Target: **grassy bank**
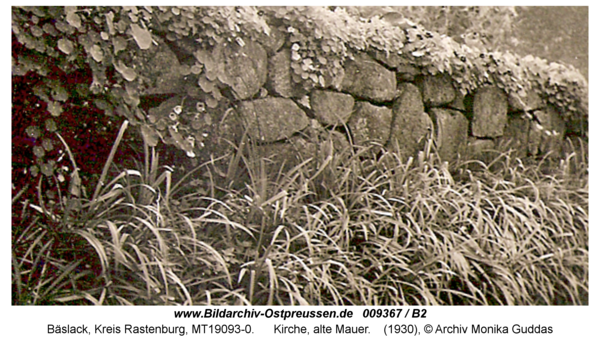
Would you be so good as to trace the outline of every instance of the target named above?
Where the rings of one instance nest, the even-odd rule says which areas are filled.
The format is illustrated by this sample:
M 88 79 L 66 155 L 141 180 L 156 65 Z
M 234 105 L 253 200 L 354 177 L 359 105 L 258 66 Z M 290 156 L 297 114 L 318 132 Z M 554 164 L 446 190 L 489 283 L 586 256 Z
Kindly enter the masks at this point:
M 520 159 L 513 153 L 490 152 L 484 161 L 467 157 L 451 164 L 439 161 L 431 144 L 415 158 L 405 159 L 380 147 L 356 147 L 351 151 L 317 158 L 268 178 L 266 160 L 257 159 L 250 148 L 243 155 L 222 157 L 237 173 L 215 170 L 210 160 L 184 176 L 175 176 L 171 169 L 160 165 L 160 158 L 150 150 L 138 168 L 109 173 L 95 195 L 87 198 L 64 193 L 64 201 L 50 209 L 41 195 L 36 203 L 25 203 L 20 212 L 13 211 L 13 304 L 214 304 L 316 304 L 322 305 L 434 304 L 588 304 L 588 160 L 586 144 L 568 143 L 560 158 Z

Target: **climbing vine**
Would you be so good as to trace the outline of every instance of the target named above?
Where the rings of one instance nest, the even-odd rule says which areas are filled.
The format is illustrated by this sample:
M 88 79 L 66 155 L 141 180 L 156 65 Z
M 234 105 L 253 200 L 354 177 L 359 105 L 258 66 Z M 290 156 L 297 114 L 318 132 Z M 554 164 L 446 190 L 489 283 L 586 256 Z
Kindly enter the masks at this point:
M 339 89 L 344 78 L 344 64 L 361 51 L 399 60 L 418 69 L 423 74 L 448 74 L 459 92 L 467 94 L 484 84 L 494 84 L 508 93 L 524 97 L 530 92 L 536 92 L 544 100 L 557 108 L 565 121 L 587 120 L 587 82 L 576 69 L 530 56 L 523 57 L 507 52 L 488 51 L 484 46 L 462 44 L 448 35 L 428 30 L 408 19 L 398 12 L 394 16 L 376 15 L 365 18 L 343 7 L 174 7 L 126 6 L 120 7 L 69 6 L 65 7 L 12 7 L 13 52 L 12 57 L 12 77 L 35 76 L 39 78 L 31 88 L 48 116 L 26 127 L 25 134 L 36 142 L 32 148 L 37 160 L 37 167 L 49 176 L 55 169 L 47 159 L 47 153 L 59 145 L 41 132 L 54 133 L 64 113 L 82 107 L 90 107 L 111 117 L 124 118 L 139 128 L 146 142 L 154 146 L 159 140 L 176 146 L 193 156 L 203 136 L 199 122 L 212 123 L 205 111 L 226 111 L 228 102 L 249 98 L 264 93 L 264 89 L 249 87 L 230 73 L 232 69 L 260 70 L 263 66 L 254 64 L 252 56 L 262 53 L 270 55 L 280 51 L 289 51 L 290 69 L 292 82 L 306 91 L 315 87 Z M 177 91 L 200 100 L 191 105 L 192 111 L 178 113 L 178 107 L 169 108 L 161 119 L 140 107 L 142 97 L 149 95 L 158 87 L 158 79 L 171 80 Z M 179 66 L 158 69 L 168 49 L 176 49 Z M 240 65 L 232 56 L 249 56 L 247 64 Z M 75 75 L 90 75 L 88 83 L 76 82 Z M 491 24 L 503 29 L 508 22 L 502 20 Z M 429 18 L 432 23 L 444 19 L 439 16 Z

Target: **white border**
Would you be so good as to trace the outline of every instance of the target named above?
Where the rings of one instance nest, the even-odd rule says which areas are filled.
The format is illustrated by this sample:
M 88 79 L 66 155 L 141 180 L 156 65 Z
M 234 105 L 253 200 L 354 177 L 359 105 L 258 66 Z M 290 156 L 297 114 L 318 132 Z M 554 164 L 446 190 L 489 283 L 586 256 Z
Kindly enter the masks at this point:
M 10 161 L 2 171 L 2 193 L 5 200 L 4 207 L 5 239 L 2 244 L 3 268 L 1 285 L 3 324 L 0 328 L 9 332 L 2 335 L 12 342 L 20 339 L 39 338 L 45 342 L 86 341 L 105 341 L 109 339 L 119 341 L 142 339 L 146 342 L 180 341 L 185 340 L 198 342 L 215 339 L 225 342 L 246 340 L 282 339 L 288 342 L 326 341 L 334 339 L 362 342 L 374 338 L 389 339 L 395 341 L 436 341 L 486 342 L 503 341 L 521 342 L 567 340 L 571 339 L 588 342 L 598 338 L 598 281 L 597 236 L 595 232 L 598 222 L 598 182 L 593 176 L 598 172 L 596 139 L 593 133 L 598 131 L 596 113 L 597 88 L 595 83 L 598 79 L 597 67 L 591 63 L 589 67 L 590 101 L 590 153 L 591 157 L 590 176 L 590 276 L 590 306 L 542 307 L 426 307 L 429 317 L 425 320 L 368 320 L 361 317 L 363 307 L 353 307 L 355 319 L 340 321 L 352 325 L 369 325 L 372 329 L 385 323 L 400 324 L 469 325 L 479 323 L 486 325 L 541 324 L 554 327 L 553 335 L 433 335 L 386 337 L 375 328 L 370 336 L 362 337 L 358 335 L 349 336 L 285 335 L 280 337 L 272 334 L 273 325 L 282 322 L 271 319 L 251 320 L 177 320 L 173 318 L 174 307 L 69 307 L 63 306 L 41 307 L 11 306 L 10 293 L 11 264 L 10 259 L 10 185 Z M 251 323 L 258 332 L 265 331 L 265 335 L 255 334 L 250 337 L 232 335 L 203 337 L 194 335 L 166 337 L 159 335 L 96 335 L 87 336 L 67 335 L 47 335 L 47 324 L 99 324 L 108 325 L 117 324 L 184 325 L 189 326 L 201 323 Z M 589 61 L 594 61 L 597 54 L 599 7 L 591 1 L 550 2 L 532 1 L 521 1 L 517 3 L 508 2 L 501 5 L 529 5 L 545 6 L 552 5 L 589 6 L 590 38 Z M 8 132 L 1 136 L 5 147 L 2 151 L 4 161 L 10 160 L 10 105 L 11 101 L 10 68 L 7 63 L 4 70 L 6 86 L 3 93 L 6 113 L 2 117 L 2 128 Z M 290 324 L 306 325 L 310 328 L 319 324 L 334 325 L 340 320 L 286 320 Z M 8 47 L 10 43 L 10 28 L 11 18 L 10 9 L 3 11 L 5 27 L 2 46 Z M 218 5 L 283 5 L 278 1 L 258 1 L 254 2 L 222 1 Z M 322 1 L 289 1 L 284 5 L 323 5 Z M 369 1 L 367 5 L 404 5 L 397 2 L 385 1 Z M 362 5 L 358 2 L 331 1 L 326 5 Z M 448 5 L 448 2 L 434 1 L 422 1 L 417 5 Z M 452 5 L 481 5 L 481 2 L 463 1 Z M 196 1 L 188 4 L 197 6 L 203 3 Z M 343 309 L 340 307 L 328 307 L 325 309 Z M 154 4 L 156 1 L 148 1 L 143 4 Z

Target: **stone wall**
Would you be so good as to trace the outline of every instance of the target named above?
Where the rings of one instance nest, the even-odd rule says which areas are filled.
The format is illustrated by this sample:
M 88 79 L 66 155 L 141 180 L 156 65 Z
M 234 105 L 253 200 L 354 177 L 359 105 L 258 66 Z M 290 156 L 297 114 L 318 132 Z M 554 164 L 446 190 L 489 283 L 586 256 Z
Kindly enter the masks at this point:
M 307 89 L 294 81 L 291 69 L 292 47 L 283 39 L 274 38 L 269 42 L 249 42 L 237 50 L 212 52 L 191 49 L 187 52 L 203 62 L 206 68 L 198 77 L 190 72 L 183 80 L 197 80 L 186 87 L 169 77 L 158 78 L 158 85 L 147 94 L 175 94 L 175 96 L 149 111 L 149 122 L 160 130 L 167 126 L 171 135 L 166 141 L 188 151 L 189 156 L 206 158 L 222 155 L 237 146 L 245 137 L 254 142 L 258 154 L 274 165 L 284 164 L 290 167 L 310 157 L 342 151 L 352 146 L 380 145 L 394 150 L 406 157 L 415 155 L 431 137 L 442 159 L 451 160 L 464 153 L 477 154 L 488 148 L 516 149 L 521 155 L 538 155 L 557 151 L 565 134 L 566 126 L 556 110 L 546 104 L 532 91 L 525 99 L 510 95 L 494 85 L 486 85 L 465 96 L 456 90 L 448 74 L 429 75 L 400 56 L 385 56 L 379 52 L 354 54 L 344 65 L 343 74 L 336 80 L 321 80 L 322 87 Z M 167 60 L 171 71 L 180 68 L 181 56 L 161 50 L 161 58 Z M 168 126 L 179 121 L 194 128 L 194 135 L 178 134 L 176 125 Z M 225 58 L 224 70 L 210 70 L 210 60 Z

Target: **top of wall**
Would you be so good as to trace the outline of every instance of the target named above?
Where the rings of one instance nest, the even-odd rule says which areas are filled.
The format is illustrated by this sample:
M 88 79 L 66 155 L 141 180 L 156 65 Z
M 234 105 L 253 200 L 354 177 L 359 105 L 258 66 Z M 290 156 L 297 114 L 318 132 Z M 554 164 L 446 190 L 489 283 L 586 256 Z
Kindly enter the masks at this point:
M 65 62 L 57 64 L 59 68 L 77 68 L 86 62 L 94 73 L 93 94 L 103 93 L 112 86 L 113 93 L 124 98 L 127 104 L 136 105 L 136 89 L 147 87 L 153 82 L 156 67 L 148 66 L 156 61 L 144 54 L 164 43 L 178 46 L 177 56 L 188 54 L 189 61 L 181 61 L 186 74 L 203 73 L 217 79 L 222 75 L 224 62 L 212 59 L 203 52 L 224 49 L 226 54 L 234 54 L 251 41 L 259 42 L 270 56 L 285 47 L 291 50 L 292 79 L 306 89 L 314 87 L 340 89 L 344 64 L 357 56 L 358 52 L 368 52 L 388 68 L 397 71 L 410 67 L 422 74 L 448 74 L 456 89 L 465 95 L 484 85 L 492 84 L 505 91 L 509 96 L 524 99 L 533 91 L 544 101 L 556 107 L 564 121 L 588 120 L 588 85 L 584 77 L 573 67 L 546 61 L 532 56 L 521 57 L 509 52 L 491 52 L 460 44 L 448 37 L 427 30 L 401 18 L 387 19 L 375 17 L 368 20 L 351 16 L 344 9 L 323 7 L 63 7 L 36 7 L 13 11 L 13 31 L 20 43 L 37 54 L 42 53 Z M 24 73 L 33 70 L 44 76 L 44 63 L 32 63 L 32 55 L 13 57 L 13 73 Z M 107 76 L 107 68 L 117 71 L 111 79 Z
M 356 51 L 369 51 L 386 66 L 393 68 L 401 68 L 409 65 L 417 68 L 423 74 L 449 74 L 455 86 L 464 95 L 484 85 L 492 84 L 504 90 L 510 95 L 526 98 L 528 92 L 535 92 L 545 101 L 557 107 L 560 111 L 565 121 L 587 117 L 588 92 L 586 79 L 573 67 L 547 61 L 533 56 L 522 57 L 508 52 L 491 52 L 460 44 L 448 37 L 429 31 L 404 19 L 386 20 L 376 17 L 366 20 L 356 18 L 339 9 L 332 11 L 326 8 L 291 8 L 264 9 L 272 18 L 281 18 L 280 23 L 275 29 L 286 28 L 292 41 L 298 40 L 298 65 L 308 59 L 314 67 L 313 73 L 318 75 L 310 79 L 320 79 L 319 75 L 335 74 L 335 69 L 326 64 L 319 63 L 321 59 L 326 60 L 332 57 L 343 59 L 353 58 Z M 276 24 L 278 20 L 266 20 Z

